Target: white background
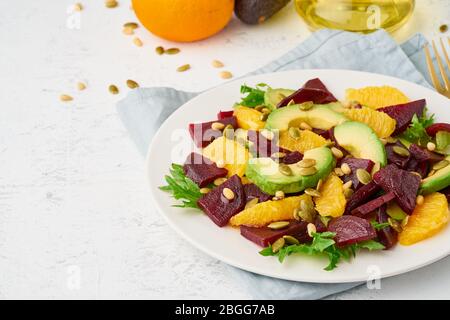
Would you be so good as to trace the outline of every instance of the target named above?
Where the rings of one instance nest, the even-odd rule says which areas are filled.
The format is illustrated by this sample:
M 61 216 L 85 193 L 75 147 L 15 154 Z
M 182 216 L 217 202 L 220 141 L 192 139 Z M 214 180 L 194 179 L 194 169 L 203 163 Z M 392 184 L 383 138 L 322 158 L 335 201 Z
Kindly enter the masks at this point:
M 310 33 L 290 5 L 262 26 L 247 27 L 234 18 L 223 32 L 213 38 L 193 44 L 173 44 L 157 38 L 140 28 L 137 33 L 144 43 L 142 49 L 133 45 L 132 38 L 121 33 L 123 23 L 135 20 L 128 1 L 122 0 L 117 9 L 105 9 L 102 0 L 81 1 L 85 8 L 81 13 L 79 28 L 68 28 L 67 23 L 73 16 L 68 9 L 73 2 L 65 0 L 13 1 L 0 0 L 0 298 L 213 298 L 250 298 L 249 294 L 231 278 L 226 266 L 193 248 L 176 235 L 155 211 L 150 201 L 143 171 L 143 161 L 117 117 L 115 103 L 129 91 L 124 82 L 132 78 L 143 86 L 169 86 L 192 91 L 199 91 L 224 82 L 210 65 L 212 59 L 220 59 L 235 76 L 243 75 L 278 57 L 305 39 Z M 450 298 L 450 258 L 426 268 L 406 275 L 382 281 L 382 290 L 368 290 L 364 286 L 332 297 L 337 299 L 400 298 Z M 422 32 L 430 39 L 437 36 L 439 25 L 449 22 L 449 0 L 417 0 L 417 7 L 411 22 L 393 36 L 400 42 L 417 32 Z M 174 56 L 157 56 L 153 50 L 158 45 L 181 48 L 182 52 Z M 176 67 L 189 62 L 193 69 L 183 74 L 175 72 Z M 61 103 L 58 96 L 63 93 L 71 94 L 76 99 L 70 103 Z M 112 82 L 120 87 L 121 94 L 113 97 L 107 89 Z M 88 83 L 88 89 L 79 93 L 75 86 L 79 80 Z

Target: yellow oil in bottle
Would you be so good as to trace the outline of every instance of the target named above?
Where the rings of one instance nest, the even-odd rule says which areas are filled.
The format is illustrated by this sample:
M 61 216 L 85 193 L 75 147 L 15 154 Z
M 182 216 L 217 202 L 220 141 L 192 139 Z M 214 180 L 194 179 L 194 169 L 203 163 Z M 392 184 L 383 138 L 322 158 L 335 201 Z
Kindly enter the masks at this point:
M 339 29 L 350 31 L 368 33 L 383 28 L 390 32 L 394 31 L 405 23 L 410 17 L 414 9 L 415 0 L 295 0 L 296 8 L 298 12 L 312 29 L 326 28 Z

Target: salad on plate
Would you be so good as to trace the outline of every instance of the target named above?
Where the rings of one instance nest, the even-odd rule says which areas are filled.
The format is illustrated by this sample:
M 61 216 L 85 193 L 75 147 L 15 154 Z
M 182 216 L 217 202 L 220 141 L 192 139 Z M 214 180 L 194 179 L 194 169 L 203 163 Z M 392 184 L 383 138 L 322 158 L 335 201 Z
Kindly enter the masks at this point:
M 231 226 L 238 229 L 243 237 L 261 247 L 261 256 L 276 256 L 281 263 L 291 254 L 324 255 L 330 260 L 324 270 L 333 270 L 341 260 L 351 260 L 359 250 L 388 250 L 397 245 L 412 245 L 435 235 L 445 227 L 449 219 L 448 200 L 450 196 L 450 123 L 435 123 L 434 116 L 427 113 L 426 100 L 410 101 L 400 90 L 387 86 L 346 89 L 345 101 L 338 101 L 321 80 L 317 78 L 308 81 L 298 90 L 275 88 L 263 83 L 253 86 L 241 85 L 241 99 L 231 110 L 221 111 L 209 122 L 188 124 L 188 129 L 197 150 L 188 155 L 184 164 L 171 164 L 170 173 L 164 177 L 168 184 L 159 188 L 171 194 L 179 203 L 174 206 L 200 209 L 219 227 Z

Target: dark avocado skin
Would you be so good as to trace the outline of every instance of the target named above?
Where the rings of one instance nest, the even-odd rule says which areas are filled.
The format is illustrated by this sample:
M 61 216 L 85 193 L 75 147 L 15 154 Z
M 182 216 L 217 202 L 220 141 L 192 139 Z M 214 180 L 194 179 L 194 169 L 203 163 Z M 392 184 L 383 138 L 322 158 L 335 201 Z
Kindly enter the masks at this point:
M 238 18 L 242 21 L 247 24 L 258 24 L 263 22 L 268 19 L 273 15 L 283 8 L 290 0 L 235 0 L 235 13 Z

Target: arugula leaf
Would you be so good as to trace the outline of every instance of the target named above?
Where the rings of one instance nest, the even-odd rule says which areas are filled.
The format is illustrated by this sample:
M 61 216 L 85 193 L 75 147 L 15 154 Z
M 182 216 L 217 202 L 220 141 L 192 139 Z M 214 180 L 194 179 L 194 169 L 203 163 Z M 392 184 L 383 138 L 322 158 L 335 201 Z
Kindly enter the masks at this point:
M 427 116 L 427 110 L 425 109 L 420 119 L 415 113 L 412 119 L 411 123 L 407 130 L 402 134 L 402 137 L 409 141 L 413 143 L 417 143 L 420 145 L 424 145 L 428 142 L 431 141 L 431 137 L 427 133 L 425 129 L 434 123 L 434 114 Z
M 356 252 L 360 249 L 379 250 L 384 249 L 383 245 L 373 240 L 366 241 L 344 247 L 337 247 L 333 238 L 336 233 L 328 232 L 324 232 L 322 233 L 314 233 L 312 242 L 308 244 L 289 245 L 281 248 L 278 252 L 274 253 L 270 245 L 259 252 L 262 256 L 277 256 L 279 261 L 282 263 L 286 257 L 294 253 L 303 254 L 314 256 L 319 255 L 324 255 L 328 257 L 329 261 L 328 265 L 323 270 L 330 271 L 336 268 L 341 259 L 349 261 L 351 258 L 356 256 Z
M 371 223 L 374 228 L 374 229 L 379 230 L 380 230 L 386 227 L 388 227 L 391 225 L 387 222 L 383 223 L 379 223 L 375 221 L 372 221 Z
M 264 97 L 265 91 L 261 89 L 264 87 L 268 87 L 267 84 L 262 83 L 258 83 L 255 88 L 249 87 L 251 86 L 243 85 L 241 87 L 240 92 L 245 95 L 240 102 L 236 103 L 239 105 L 250 107 L 254 107 L 265 104 L 264 103 Z
M 172 164 L 170 171 L 170 175 L 166 175 L 165 179 L 168 185 L 159 187 L 160 190 L 171 193 L 174 198 L 178 200 L 182 200 L 183 204 L 175 205 L 173 207 L 190 208 L 198 208 L 197 201 L 203 195 L 200 193 L 200 189 L 192 180 L 185 176 L 182 165 Z

